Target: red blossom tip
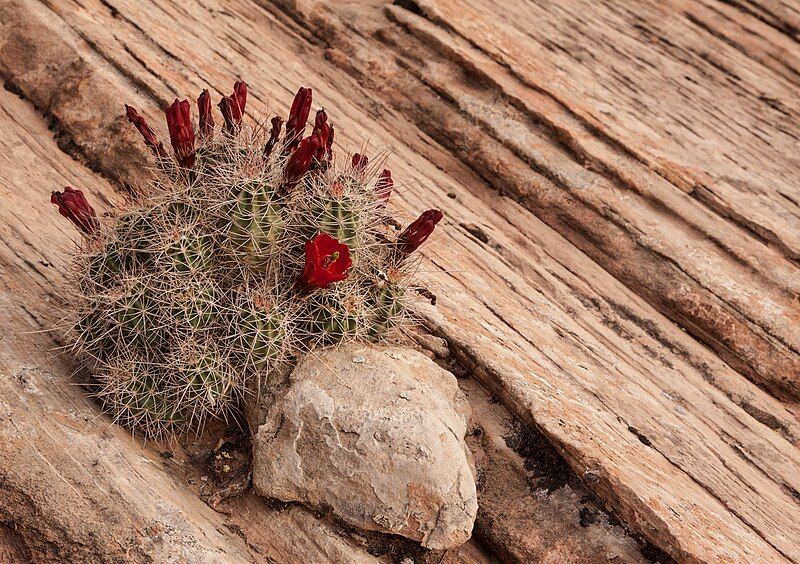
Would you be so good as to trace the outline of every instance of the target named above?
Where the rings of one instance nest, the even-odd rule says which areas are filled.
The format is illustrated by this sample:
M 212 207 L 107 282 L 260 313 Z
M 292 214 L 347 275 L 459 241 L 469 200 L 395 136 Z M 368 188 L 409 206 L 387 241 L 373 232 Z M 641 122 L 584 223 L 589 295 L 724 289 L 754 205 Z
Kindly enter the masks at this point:
M 286 123 L 286 138 L 288 150 L 292 150 L 304 133 L 310 110 L 312 103 L 312 89 L 300 87 L 293 101 L 290 111 L 289 117 Z
M 296 281 L 296 287 L 303 293 L 310 293 L 317 289 L 326 289 L 330 284 L 347 279 L 348 271 L 352 265 L 349 247 L 345 244 L 325 233 L 320 233 L 305 243 L 305 268 Z
M 396 243 L 396 251 L 402 255 L 408 255 L 415 251 L 433 232 L 436 225 L 443 217 L 443 213 L 435 208 L 424 212 L 401 233 Z
M 165 110 L 166 117 L 171 143 L 175 152 L 178 163 L 185 168 L 191 168 L 195 165 L 196 156 L 194 142 L 195 144 L 195 134 L 192 122 L 191 113 L 191 107 L 188 100 L 181 100 L 175 99 L 172 105 Z
M 287 190 L 292 188 L 305 174 L 311 166 L 315 154 L 316 154 L 321 142 L 318 136 L 313 135 L 302 140 L 289 158 L 284 171 L 284 176 L 285 186 Z
M 384 169 L 380 175 L 375 187 L 375 194 L 377 198 L 379 207 L 385 207 L 389 200 L 394 186 L 393 180 L 389 169 Z
M 51 203 L 57 205 L 60 214 L 68 219 L 85 234 L 92 235 L 99 227 L 99 223 L 96 217 L 95 211 L 86 199 L 81 191 L 68 186 L 61 192 L 54 191 L 51 195 Z
M 270 137 L 264 148 L 264 159 L 268 158 L 279 141 L 279 139 L 283 123 L 283 119 L 278 116 L 274 116 L 271 121 L 271 126 Z
M 364 173 L 368 165 L 368 157 L 365 155 L 359 153 L 355 153 L 352 157 L 352 167 L 356 173 Z
M 332 156 L 332 146 L 334 133 L 333 128 L 328 122 L 328 116 L 323 108 L 316 113 L 314 127 L 312 134 L 318 136 L 320 140 L 320 145 L 315 156 L 316 160 L 321 163 L 330 163 Z
M 241 128 L 242 120 L 245 110 L 247 94 L 247 84 L 241 81 L 237 81 L 234 85 L 234 92 L 229 96 L 224 96 L 218 105 L 225 121 L 225 131 L 231 134 L 235 133 Z
M 163 145 L 158 139 L 153 129 L 148 124 L 144 117 L 141 116 L 135 108 L 126 104 L 125 106 L 127 119 L 134 125 L 142 136 L 146 145 L 151 148 L 155 155 L 161 157 L 167 157 L 167 152 Z
M 199 96 L 197 100 L 197 103 L 199 115 L 199 133 L 201 138 L 207 138 L 213 135 L 214 127 L 215 123 L 213 117 L 211 103 L 211 98 L 208 90 L 204 89 Z

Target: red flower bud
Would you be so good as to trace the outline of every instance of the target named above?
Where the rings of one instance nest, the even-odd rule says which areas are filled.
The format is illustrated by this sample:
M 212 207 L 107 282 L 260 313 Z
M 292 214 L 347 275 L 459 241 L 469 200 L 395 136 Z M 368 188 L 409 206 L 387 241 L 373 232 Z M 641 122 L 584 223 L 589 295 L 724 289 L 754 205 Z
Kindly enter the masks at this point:
M 154 131 L 147 123 L 144 117 L 141 116 L 135 108 L 126 104 L 126 118 L 135 126 L 142 136 L 146 145 L 151 148 L 155 155 L 164 158 L 168 156 L 166 150 L 163 145 L 158 139 Z
M 68 186 L 64 189 L 63 193 L 55 191 L 51 193 L 51 203 L 57 205 L 61 215 L 69 219 L 83 232 L 87 234 L 92 234 L 100 227 L 94 210 L 81 191 Z
M 270 137 L 265 145 L 264 152 L 264 159 L 268 158 L 277 144 L 279 139 L 283 122 L 282 118 L 276 116 L 271 119 L 271 126 Z
M 355 172 L 360 173 L 364 173 L 368 165 L 368 157 L 359 153 L 355 153 L 352 158 L 352 166 Z
M 218 105 L 225 121 L 225 131 L 232 134 L 240 129 L 245 110 L 247 94 L 247 84 L 241 81 L 237 81 L 234 85 L 234 92 L 229 96 L 224 96 Z
M 211 98 L 208 90 L 204 88 L 197 100 L 197 104 L 199 113 L 199 133 L 201 138 L 208 138 L 213 134 L 214 128 L 214 122 L 211 105 Z
M 318 288 L 325 289 L 331 284 L 348 278 L 348 269 L 352 266 L 349 247 L 326 233 L 321 233 L 305 243 L 305 268 L 296 281 L 296 286 L 302 293 L 309 293 Z
M 331 124 L 329 127 L 329 134 L 326 140 L 326 146 L 329 162 L 332 158 L 332 149 L 334 138 L 335 133 L 334 126 Z
M 291 108 L 289 117 L 286 123 L 286 130 L 287 152 L 292 150 L 297 144 L 304 133 L 312 102 L 312 89 L 300 87 L 293 101 Z
M 390 170 L 384 169 L 380 175 L 375 187 L 375 194 L 377 198 L 379 207 L 383 208 L 389 200 L 393 189 L 393 181 Z
M 415 251 L 430 235 L 433 231 L 436 225 L 443 217 L 442 211 L 432 209 L 424 212 L 401 233 L 396 243 L 396 251 L 402 255 L 408 255 Z
M 318 136 L 312 134 L 312 136 L 302 139 L 298 146 L 289 158 L 284 171 L 284 178 L 286 189 L 292 188 L 305 174 L 309 170 L 315 154 L 320 145 L 320 140 Z
M 314 127 L 312 134 L 318 136 L 320 140 L 320 145 L 315 156 L 316 160 L 321 163 L 330 163 L 332 156 L 332 145 L 334 132 L 332 126 L 327 123 L 328 118 L 324 108 L 316 112 Z
M 171 143 L 173 147 L 179 164 L 185 168 L 192 168 L 195 163 L 196 156 L 194 144 L 195 138 L 191 115 L 191 107 L 188 100 L 179 101 L 176 98 L 172 105 L 165 110 Z

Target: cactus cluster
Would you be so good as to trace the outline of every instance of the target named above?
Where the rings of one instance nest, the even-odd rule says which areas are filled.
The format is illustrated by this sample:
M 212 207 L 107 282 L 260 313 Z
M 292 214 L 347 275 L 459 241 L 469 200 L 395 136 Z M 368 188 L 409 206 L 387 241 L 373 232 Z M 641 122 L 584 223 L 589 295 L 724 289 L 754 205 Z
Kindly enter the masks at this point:
M 81 192 L 71 188 L 52 194 L 51 202 L 85 234 L 73 281 L 82 296 L 74 305 L 71 340 L 82 359 L 89 360 L 99 399 L 118 422 L 149 438 L 174 430 L 199 431 L 207 418 L 223 416 L 246 396 L 258 393 L 270 373 L 315 347 L 332 345 L 349 340 L 378 341 L 392 337 L 408 314 L 409 287 L 413 287 L 413 261 L 408 257 L 430 234 L 443 214 L 430 209 L 403 231 L 386 209 L 393 185 L 390 172 L 370 165 L 366 156 L 357 154 L 342 164 L 333 157 L 333 129 L 324 110 L 317 111 L 311 136 L 304 137 L 311 104 L 311 89 L 300 88 L 283 131 L 283 119 L 274 116 L 270 128 L 244 122 L 247 86 L 237 81 L 233 92 L 219 103 L 224 125 L 216 129 L 207 90 L 198 98 L 199 122 L 195 128 L 189 102 L 176 100 L 166 112 L 174 159 L 136 109 L 127 106 L 127 115 L 156 157 L 156 175 L 145 195 L 101 222 Z

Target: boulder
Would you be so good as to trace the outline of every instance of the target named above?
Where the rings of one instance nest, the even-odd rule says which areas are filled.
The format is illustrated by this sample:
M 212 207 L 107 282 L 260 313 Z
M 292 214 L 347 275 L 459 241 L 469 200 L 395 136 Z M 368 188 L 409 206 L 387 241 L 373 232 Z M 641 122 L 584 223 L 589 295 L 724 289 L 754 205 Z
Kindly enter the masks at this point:
M 454 376 L 417 351 L 400 348 L 380 348 L 350 345 L 307 355 L 293 371 L 285 388 L 266 412 L 266 418 L 254 437 L 253 482 L 256 493 L 288 502 L 300 502 L 316 510 L 330 511 L 347 523 L 361 529 L 401 535 L 419 542 L 428 549 L 454 548 L 470 538 L 478 507 L 472 459 L 464 440 L 470 410 Z

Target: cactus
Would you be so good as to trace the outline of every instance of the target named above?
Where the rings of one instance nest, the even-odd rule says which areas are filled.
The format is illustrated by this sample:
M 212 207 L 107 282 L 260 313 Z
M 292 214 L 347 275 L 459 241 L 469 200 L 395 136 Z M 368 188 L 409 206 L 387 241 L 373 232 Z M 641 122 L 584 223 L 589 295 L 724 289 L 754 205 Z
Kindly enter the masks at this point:
M 337 167 L 332 150 L 334 132 L 323 109 L 316 114 L 312 136 L 303 138 L 311 103 L 311 90 L 301 89 L 286 123 L 287 133 L 281 138 L 282 119 L 273 117 L 271 131 L 249 125 L 242 118 L 248 87 L 240 81 L 222 103 L 224 129 L 215 131 L 207 91 L 199 99 L 201 114 L 199 134 L 196 138 L 187 102 L 175 102 L 167 113 L 176 161 L 171 160 L 164 144 L 133 107 L 125 111 L 157 158 L 157 174 L 148 194 L 110 220 L 102 222 L 81 192 L 70 187 L 50 199 L 85 236 L 83 251 L 77 258 L 75 286 L 83 296 L 72 303 L 72 340 L 79 355 L 90 363 L 101 402 L 117 421 L 150 438 L 174 430 L 199 431 L 208 417 L 219 417 L 278 378 L 296 358 L 311 348 L 355 340 L 378 342 L 400 334 L 394 330 L 406 317 L 406 289 L 413 280 L 411 254 L 429 235 L 442 214 L 430 209 L 397 238 L 386 206 L 394 184 L 387 169 L 376 179 L 362 154 Z
M 224 413 L 228 407 L 233 390 L 233 373 L 226 359 L 218 348 L 210 341 L 185 342 L 171 358 L 174 380 L 168 387 L 169 392 L 176 398 L 177 403 L 190 420 L 202 421 L 209 415 L 216 416 Z
M 313 343 L 324 345 L 332 345 L 343 341 L 350 337 L 355 337 L 359 331 L 359 320 L 357 310 L 352 300 L 344 299 L 335 292 L 326 292 L 312 295 L 306 305 L 306 313 L 307 319 L 306 330 Z
M 210 269 L 213 261 L 212 256 L 213 251 L 210 236 L 196 232 L 191 229 L 183 233 L 176 233 L 174 240 L 167 251 L 170 263 L 167 267 L 177 273 L 196 273 L 206 271 Z
M 134 280 L 120 298 L 116 300 L 112 307 L 112 311 L 115 315 L 116 326 L 119 330 L 119 342 L 134 345 L 144 350 L 157 348 L 162 341 L 161 325 L 163 321 L 159 314 L 153 295 L 153 291 L 140 280 Z
M 135 358 L 121 358 L 105 368 L 100 374 L 100 382 L 96 395 L 103 405 L 113 416 L 115 421 L 147 436 L 156 436 L 183 423 L 186 416 L 180 411 L 181 403 L 175 401 L 162 389 L 158 388 L 158 382 L 163 378 L 155 367 L 150 366 Z
M 172 301 L 172 318 L 177 326 L 185 327 L 193 331 L 199 331 L 210 328 L 215 324 L 219 311 L 217 288 L 209 281 L 198 280 L 178 290 Z
M 230 227 L 229 240 L 235 252 L 241 255 L 244 262 L 256 270 L 263 270 L 268 264 L 277 242 L 283 234 L 284 221 L 278 201 L 273 189 L 265 182 L 246 182 L 239 187 L 229 214 Z
M 324 200 L 320 201 L 313 213 L 315 224 L 319 231 L 327 233 L 343 243 L 351 247 L 358 246 L 359 242 L 360 229 L 362 221 L 358 204 L 351 197 L 342 195 L 338 197 L 334 196 Z
M 247 299 L 239 308 L 236 317 L 236 326 L 235 349 L 243 366 L 248 369 L 257 371 L 275 364 L 282 358 L 286 337 L 286 319 L 280 308 L 259 299 L 251 300 Z
M 372 289 L 369 300 L 371 314 L 369 318 L 369 332 L 372 340 L 377 341 L 386 337 L 390 330 L 397 326 L 404 317 L 405 309 L 404 301 L 406 288 L 399 283 L 387 283 L 383 286 L 375 285 Z

